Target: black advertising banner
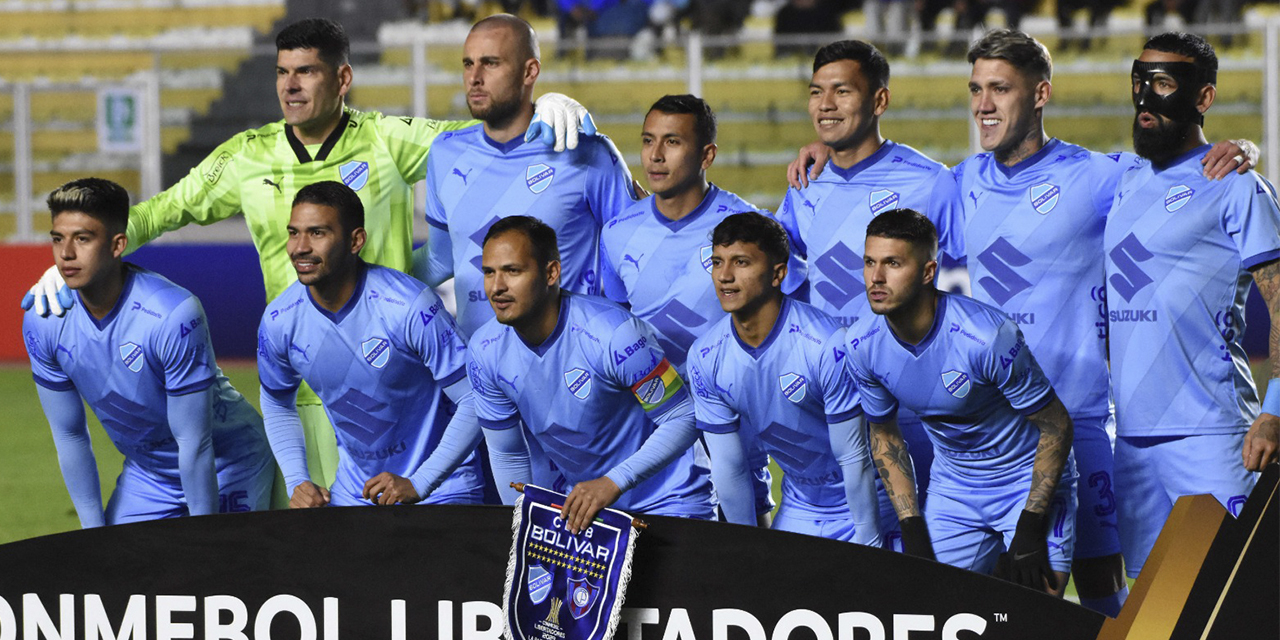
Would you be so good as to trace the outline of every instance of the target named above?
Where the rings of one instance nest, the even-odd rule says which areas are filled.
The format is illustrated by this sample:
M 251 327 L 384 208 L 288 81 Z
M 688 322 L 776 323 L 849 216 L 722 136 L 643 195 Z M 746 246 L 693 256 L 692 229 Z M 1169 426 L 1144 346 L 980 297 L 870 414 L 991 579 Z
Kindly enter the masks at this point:
M 0 640 L 74 638 L 193 638 L 239 640 L 465 638 L 469 640 L 498 640 L 504 627 L 501 603 L 512 536 L 510 507 L 400 506 L 247 513 L 169 520 L 66 533 L 0 545 Z M 632 576 L 616 638 L 667 640 L 1017 639 L 1094 639 L 1104 618 L 1076 605 L 988 577 L 898 554 L 820 538 L 719 523 L 646 516 L 648 526 L 634 552 Z

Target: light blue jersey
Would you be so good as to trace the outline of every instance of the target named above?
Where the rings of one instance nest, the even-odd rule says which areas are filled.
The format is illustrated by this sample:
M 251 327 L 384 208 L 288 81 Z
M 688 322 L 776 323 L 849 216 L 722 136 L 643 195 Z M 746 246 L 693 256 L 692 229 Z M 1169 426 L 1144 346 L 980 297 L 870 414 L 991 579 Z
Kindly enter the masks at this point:
M 420 468 L 440 443 L 454 407 L 443 391 L 466 377 L 467 350 L 454 322 L 434 292 L 412 277 L 388 268 L 362 263 L 358 284 L 347 304 L 336 315 L 315 304 L 306 285 L 296 282 L 267 306 L 259 330 L 258 366 L 269 430 L 289 490 L 308 478 L 305 455 L 283 455 L 268 403 L 288 407 L 303 380 L 318 394 L 335 429 L 339 446 L 339 463 L 332 491 L 332 505 L 370 504 L 361 497 L 366 481 L 384 471 L 411 479 L 422 494 Z M 480 502 L 483 487 L 477 458 L 470 456 L 458 469 L 441 482 L 424 503 Z
M 971 487 L 1014 486 L 1025 493 L 1029 487 L 1040 431 L 1024 417 L 1042 409 L 1054 399 L 1054 391 L 1026 345 L 1020 329 L 999 310 L 961 295 L 938 292 L 936 316 L 931 330 L 917 346 L 902 341 L 892 332 L 883 316 L 873 316 L 849 328 L 849 355 L 868 420 L 877 423 L 894 416 L 901 406 L 919 415 L 936 450 L 931 487 L 936 491 L 961 492 Z M 1074 476 L 1074 469 L 1069 465 L 1063 476 Z
M 725 315 L 715 294 L 711 275 L 711 232 L 726 217 L 735 213 L 759 210 L 736 195 L 712 185 L 697 208 L 678 221 L 672 221 L 657 210 L 654 195 L 636 203 L 605 225 L 601 239 L 603 294 L 616 302 L 629 304 L 632 312 L 652 325 L 668 358 L 683 375 L 686 354 L 694 341 Z
M 538 141 L 525 143 L 521 135 L 506 143 L 495 142 L 485 134 L 482 124 L 441 135 L 434 143 L 427 161 L 426 219 L 439 233 L 431 233 L 431 285 L 454 276 L 458 324 L 467 337 L 494 316 L 485 294 L 480 266 L 483 239 L 490 226 L 499 219 L 514 215 L 531 215 L 555 229 L 561 255 L 562 287 L 573 292 L 600 294 L 598 242 L 601 226 L 634 202 L 632 177 L 613 143 L 603 135 L 582 136 L 576 149 L 557 153 Z
M 649 326 L 616 304 L 603 298 L 561 292 L 558 324 L 548 338 L 537 346 L 526 344 L 515 330 L 492 319 L 472 336 L 470 377 L 476 396 L 476 412 L 484 428 L 504 432 L 524 423 L 525 437 L 534 439 L 571 485 L 608 475 L 624 492 L 614 507 L 643 513 L 708 518 L 713 514 L 707 468 L 695 464 L 693 448 L 688 446 L 669 464 L 646 477 L 626 463 L 661 429 L 693 428 L 693 407 L 682 381 L 668 361 Z
M 216 469 L 220 482 L 230 475 L 259 476 L 258 469 L 270 469 L 270 455 L 259 415 L 216 366 L 204 312 L 196 297 L 158 274 L 126 263 L 124 285 L 115 307 L 101 321 L 90 315 L 80 297 L 64 317 L 41 317 L 30 311 L 24 315 L 24 336 L 36 384 L 53 392 L 75 392 L 86 401 L 127 463 L 119 484 L 123 489 L 136 479 L 131 475 L 143 473 L 149 492 L 175 504 L 183 501 L 179 443 L 167 412 L 172 401 L 211 389 L 209 410 Z M 249 510 L 248 495 L 220 495 L 220 511 Z M 91 480 L 97 485 L 96 469 Z M 59 441 L 60 457 L 64 443 Z
M 829 162 L 821 175 L 802 190 L 789 189 L 777 215 L 793 243 L 792 251 L 808 262 L 809 302 L 847 326 L 870 313 L 861 276 L 866 227 L 872 218 L 881 212 L 898 208 L 912 208 L 932 220 L 938 229 L 941 250 L 949 255 L 957 255 L 952 229 L 958 206 L 956 185 L 950 170 L 908 146 L 886 141 L 875 153 L 847 170 Z M 788 283 L 783 291 L 792 290 Z
M 713 433 L 738 432 L 744 446 L 762 445 L 784 471 L 782 486 L 782 509 L 791 519 L 816 521 L 849 520 L 850 514 L 842 470 L 831 443 L 829 425 L 850 421 L 862 415 L 857 389 L 845 363 L 845 331 L 835 320 L 808 304 L 784 298 L 781 311 L 767 339 L 758 347 L 752 347 L 740 339 L 730 317 L 726 317 L 695 342 L 689 354 L 688 371 L 693 390 L 698 428 Z M 870 501 L 872 523 L 875 518 L 875 497 Z M 870 464 L 864 441 L 864 463 Z M 858 433 L 866 427 L 858 420 Z
M 1159 170 L 1146 160 L 1123 175 L 1105 231 L 1105 240 L 1111 367 L 1119 436 L 1165 436 L 1243 433 L 1261 411 L 1243 343 L 1245 301 L 1251 278 L 1249 269 L 1280 257 L 1280 219 L 1274 187 L 1255 173 L 1229 175 L 1219 182 L 1204 178 L 1199 160 L 1209 147 L 1205 145 L 1186 153 Z
M 1132 154 L 1099 154 L 1053 138 L 1041 150 L 1012 167 L 1005 166 L 988 153 L 974 155 L 954 168 L 963 207 L 963 244 L 974 298 L 1003 310 L 1019 326 L 1053 388 L 1073 417 L 1103 418 L 1110 414 L 1109 387 L 1106 359 L 1106 304 L 1103 257 L 1103 231 L 1120 175 L 1138 161 Z

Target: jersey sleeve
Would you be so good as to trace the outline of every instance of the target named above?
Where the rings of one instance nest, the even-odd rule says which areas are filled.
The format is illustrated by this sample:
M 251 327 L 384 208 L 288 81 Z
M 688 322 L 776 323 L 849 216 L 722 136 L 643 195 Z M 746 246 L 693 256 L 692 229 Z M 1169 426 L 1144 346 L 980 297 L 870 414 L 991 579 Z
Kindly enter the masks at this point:
M 441 387 L 448 387 L 466 376 L 467 349 L 458 332 L 455 322 L 445 309 L 443 303 L 431 289 L 423 289 L 415 301 L 412 309 L 406 320 L 405 332 L 407 341 Z
M 223 143 L 174 185 L 158 194 L 130 208 L 127 231 L 130 252 L 162 234 L 192 223 L 207 225 L 230 217 L 242 211 L 238 161 L 244 150 L 246 135 L 242 133 Z
M 738 412 L 729 405 L 717 390 L 722 385 L 717 385 L 714 370 L 706 370 L 703 359 L 697 356 L 698 343 L 695 343 L 685 366 L 693 388 L 693 397 L 696 425 L 700 430 L 715 433 L 727 433 L 737 431 L 740 425 Z
M 443 133 L 462 129 L 475 125 L 478 121 L 447 121 L 410 117 L 381 116 L 376 122 L 379 132 L 398 171 L 407 184 L 413 184 L 424 179 L 426 175 L 428 152 L 436 137 Z
M 608 344 L 606 368 L 609 374 L 618 385 L 629 389 L 647 413 L 656 421 L 688 396 L 682 379 L 666 357 L 654 334 L 649 326 L 634 316 L 629 318 L 614 330 Z
M 882 383 L 863 359 L 866 355 L 857 353 L 857 347 L 850 346 L 846 360 L 848 369 L 857 385 L 862 408 L 866 415 L 869 422 L 882 423 L 895 416 L 899 406 L 897 400 Z
M 999 388 L 1015 410 L 1024 415 L 1033 414 L 1048 405 L 1056 395 L 1031 352 L 1020 329 L 1012 321 L 1003 320 L 989 347 L 981 347 L 981 362 L 978 368 L 989 381 Z
M 618 273 L 613 258 L 603 235 L 600 242 L 601 260 L 601 274 L 602 294 L 609 299 L 620 304 L 629 304 L 628 296 L 625 285 Z
M 828 425 L 852 419 L 862 414 L 861 403 L 857 385 L 846 363 L 847 355 L 845 341 L 846 333 L 841 327 L 825 342 L 818 357 L 816 373 L 823 393 L 824 409 Z
M 208 388 L 215 380 L 211 341 L 205 315 L 198 299 L 190 295 L 175 307 L 157 326 L 157 331 L 152 336 L 152 345 L 162 367 L 166 392 L 172 396 L 184 395 Z
M 616 146 L 607 136 L 600 135 L 594 156 L 591 160 L 591 167 L 586 186 L 586 198 L 594 217 L 599 225 L 603 226 L 635 202 L 635 192 L 631 173 Z
M 1139 159 L 1135 154 L 1127 153 L 1103 154 L 1091 153 L 1088 181 L 1088 187 L 1093 189 L 1095 209 L 1104 220 L 1109 214 L 1119 187 L 1122 176 L 1130 168 L 1136 165 Z
M 499 389 L 495 374 L 489 363 L 482 361 L 472 352 L 468 364 L 468 376 L 472 387 L 476 413 L 479 424 L 485 429 L 504 430 L 517 426 L 519 422 L 518 410 L 514 402 Z
M 262 318 L 258 334 L 257 362 L 260 384 L 264 392 L 277 396 L 290 395 L 296 392 L 301 383 L 301 377 L 287 357 L 287 338 L 271 330 L 267 326 L 270 310 Z
M 940 251 L 949 257 L 958 260 L 964 255 L 963 230 L 963 207 L 956 176 L 950 169 L 941 168 L 934 179 L 926 214 L 934 223 L 937 230 Z
M 1225 187 L 1230 190 L 1223 207 L 1223 228 L 1236 245 L 1244 267 L 1250 269 L 1280 257 L 1280 219 L 1275 188 L 1266 179 L 1250 171 L 1246 176 L 1229 176 L 1230 183 Z
M 28 353 L 34 381 L 41 386 L 54 391 L 67 391 L 75 389 L 75 385 L 62 369 L 56 358 L 57 341 L 53 331 L 66 320 L 59 318 L 41 318 L 32 310 L 25 313 L 23 319 L 23 332 L 24 344 Z
M 791 244 L 791 252 L 803 259 L 807 259 L 807 248 L 801 237 L 797 215 L 799 201 L 802 199 L 802 195 L 794 188 L 789 187 L 777 212 L 773 217 L 782 225 L 788 236 L 788 240 Z

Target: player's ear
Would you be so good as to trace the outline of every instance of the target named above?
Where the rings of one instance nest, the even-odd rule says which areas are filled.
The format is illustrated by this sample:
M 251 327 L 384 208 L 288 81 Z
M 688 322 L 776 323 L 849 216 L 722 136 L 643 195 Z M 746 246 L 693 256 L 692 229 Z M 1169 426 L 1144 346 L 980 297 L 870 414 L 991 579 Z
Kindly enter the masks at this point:
M 1047 80 L 1042 80 L 1035 86 L 1035 107 L 1042 110 L 1050 100 L 1052 92 L 1052 84 Z
M 344 64 L 339 67 L 337 73 L 339 84 L 339 96 L 345 97 L 349 90 L 353 80 L 353 70 L 350 64 Z
M 357 256 L 366 243 L 367 239 L 367 233 L 364 227 L 358 227 L 352 231 L 350 239 L 351 253 Z
M 559 260 L 552 260 L 545 266 L 544 273 L 546 278 L 546 282 L 549 287 L 558 285 L 561 274 L 561 264 Z
M 1196 106 L 1197 110 L 1202 114 L 1208 111 L 1216 98 L 1216 86 L 1211 84 L 1207 84 L 1200 89 L 1197 99 Z
M 530 58 L 525 63 L 523 83 L 526 87 L 532 88 L 536 82 L 540 74 L 540 61 L 535 58 Z
M 110 242 L 113 258 L 121 258 L 124 254 L 128 245 L 128 241 L 127 234 L 123 233 L 117 233 L 110 238 Z
M 771 286 L 775 288 L 780 288 L 788 272 L 787 263 L 786 260 L 774 265 L 771 283 Z
M 701 169 L 704 171 L 708 170 L 714 161 L 717 154 L 718 146 L 714 143 L 709 143 L 703 147 L 702 156 Z
M 875 91 L 874 98 L 874 115 L 879 116 L 883 115 L 889 106 L 891 95 L 888 87 L 881 87 Z
M 922 277 L 922 284 L 932 284 L 936 282 L 936 279 L 938 263 L 935 259 L 930 259 L 925 265 Z

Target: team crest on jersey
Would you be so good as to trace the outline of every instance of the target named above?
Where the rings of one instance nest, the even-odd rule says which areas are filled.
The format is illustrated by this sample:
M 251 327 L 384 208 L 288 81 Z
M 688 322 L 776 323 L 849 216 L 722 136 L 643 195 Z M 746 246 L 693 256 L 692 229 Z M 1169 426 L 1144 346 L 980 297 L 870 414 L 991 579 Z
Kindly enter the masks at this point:
M 129 342 L 119 346 L 119 354 L 124 364 L 130 371 L 139 372 L 144 364 L 143 350 L 139 345 Z
M 1184 185 L 1178 185 L 1170 188 L 1165 197 L 1164 204 L 1167 211 L 1172 213 L 1184 207 L 1196 191 Z
M 591 377 L 589 373 L 580 368 L 575 368 L 564 373 L 565 384 L 572 394 L 578 398 L 584 400 L 589 397 L 591 390 Z
M 712 269 L 712 260 L 713 248 L 710 244 L 700 248 L 700 260 L 703 267 L 709 274 Z
M 588 613 L 595 602 L 600 591 L 600 587 L 589 582 L 585 579 L 575 579 L 569 578 L 568 582 L 570 590 L 570 613 L 576 619 L 580 619 Z
M 531 192 L 539 194 L 546 190 L 551 184 L 554 178 L 555 173 L 555 169 L 545 164 L 535 164 L 527 167 L 526 172 L 526 183 Z
M 783 394 L 786 398 L 794 403 L 800 403 L 805 398 L 807 387 L 807 382 L 805 377 L 801 375 L 793 373 L 787 373 L 779 376 L 779 384 Z
M 971 382 L 969 376 L 965 373 L 953 370 L 942 374 L 941 378 L 947 391 L 956 398 L 965 398 L 971 389 Z
M 380 338 L 372 338 L 361 343 L 363 357 L 370 365 L 377 369 L 383 369 L 389 360 L 390 354 L 390 344 L 386 339 Z
M 895 207 L 899 201 L 899 194 L 891 190 L 883 189 L 870 192 L 869 197 L 869 205 L 872 215 L 876 215 L 880 212 L 887 209 Z
M 342 182 L 353 190 L 358 191 L 367 184 L 369 173 L 369 166 L 367 162 L 361 161 L 352 161 L 339 166 L 339 172 Z
M 527 580 L 530 598 L 534 604 L 539 604 L 545 600 L 551 589 L 553 577 L 546 569 L 539 565 L 534 565 L 530 567 Z
M 1060 189 L 1058 186 L 1046 183 L 1042 183 L 1031 187 L 1029 191 L 1030 200 L 1033 207 L 1037 212 L 1043 215 L 1048 214 L 1055 207 L 1059 200 L 1060 194 Z

